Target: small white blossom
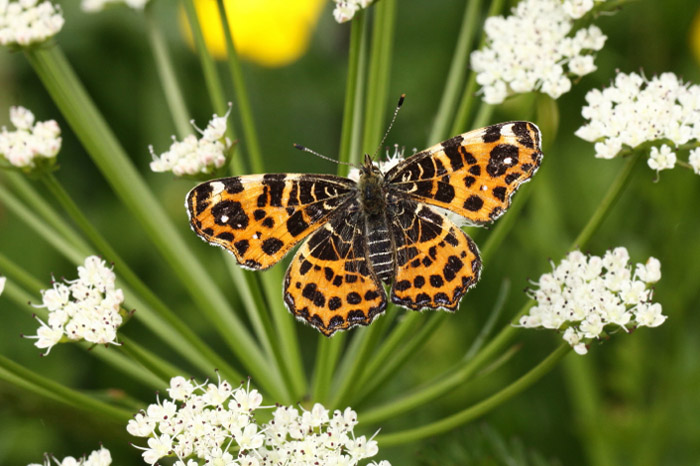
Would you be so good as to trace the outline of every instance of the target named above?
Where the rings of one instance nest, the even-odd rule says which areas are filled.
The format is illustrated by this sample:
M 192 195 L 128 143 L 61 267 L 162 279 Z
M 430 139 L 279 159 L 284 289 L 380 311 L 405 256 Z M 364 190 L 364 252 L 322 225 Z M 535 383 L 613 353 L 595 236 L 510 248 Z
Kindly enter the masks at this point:
M 666 318 L 662 313 L 662 306 L 657 303 L 651 303 L 652 291 L 650 287 L 661 278 L 660 262 L 652 257 L 644 264 L 629 265 L 629 253 L 624 247 L 618 247 L 601 257 L 585 255 L 578 251 L 570 252 L 551 273 L 543 274 L 535 284 L 537 288 L 528 291 L 529 295 L 538 302 L 520 320 L 520 325 L 529 328 L 538 327 L 563 330 L 563 338 L 579 354 L 587 354 L 588 344 L 592 339 L 597 339 L 607 331 L 618 328 L 626 332 L 638 326 L 655 327 L 662 324 Z
M 674 73 L 665 73 L 649 80 L 636 73 L 618 73 L 613 84 L 604 90 L 592 89 L 586 96 L 587 105 L 582 108 L 582 115 L 588 122 L 574 133 L 586 141 L 593 142 L 597 158 L 611 159 L 625 149 L 633 149 L 644 143 L 653 143 L 649 151 L 648 166 L 657 171 L 673 168 L 676 164 L 679 146 L 687 144 L 700 144 L 700 86 L 683 83 Z M 695 173 L 700 174 L 700 147 L 690 151 L 688 163 Z
M 59 466 L 110 466 L 112 463 L 111 453 L 106 448 L 102 447 L 101 448 L 90 453 L 90 454 L 87 458 L 83 457 L 78 459 L 70 456 L 66 457 L 61 461 L 56 458 L 45 453 L 45 460 L 43 464 L 33 463 L 27 466 L 51 466 L 55 464 Z
M 647 161 L 649 167 L 654 170 L 659 171 L 674 168 L 676 161 L 676 155 L 668 145 L 663 144 L 660 149 L 655 146 L 651 148 L 649 158 Z
M 40 324 L 36 336 L 27 336 L 27 338 L 36 339 L 35 346 L 48 349 L 47 354 L 54 345 L 62 341 L 75 341 L 84 340 L 97 344 L 118 344 L 116 340 L 116 330 L 122 325 L 121 305 L 124 299 L 122 290 L 115 288 L 115 276 L 112 270 L 98 257 L 90 255 L 78 269 L 79 279 L 54 283 L 53 288 L 41 291 L 42 303 L 39 307 L 45 307 L 49 313 L 47 323 L 37 318 Z
M 6 281 L 6 277 L 0 276 L 0 296 L 3 293 Z
M 82 0 L 81 7 L 83 11 L 91 13 L 98 12 L 104 10 L 106 7 L 116 5 L 123 4 L 133 9 L 142 10 L 149 1 L 150 0 Z
M 52 37 L 60 31 L 64 23 L 64 19 L 60 8 L 47 0 L 42 2 L 38 0 L 22 0 L 18 1 L 0 0 L 0 45 L 7 46 L 27 46 L 43 42 Z
M 214 115 L 203 132 L 194 126 L 201 135 L 201 139 L 194 135 L 189 135 L 182 141 L 177 141 L 173 135 L 173 142 L 168 150 L 159 156 L 156 155 L 152 146 L 149 147 L 153 160 L 150 164 L 151 171 L 162 172 L 171 171 L 175 176 L 209 174 L 225 165 L 231 152 L 233 144 L 225 135 L 227 120 L 230 110 L 223 116 Z
M 10 110 L 10 120 L 15 127 L 16 131 L 8 131 L 4 125 L 0 131 L 0 160 L 4 159 L 11 165 L 26 170 L 34 169 L 40 163 L 53 163 L 60 149 L 62 141 L 60 129 L 56 121 L 52 120 L 35 123 L 35 117 L 28 109 L 18 106 L 12 106 Z
M 690 152 L 689 157 L 689 163 L 695 174 L 699 174 L 700 176 L 700 147 L 695 149 L 694 149 Z
M 334 19 L 339 23 L 343 23 L 351 20 L 358 11 L 367 7 L 375 0 L 334 0 L 335 6 L 333 13 Z
M 196 385 L 182 377 L 174 377 L 170 382 L 169 394 L 178 398 L 178 403 L 168 400 L 159 400 L 135 416 L 127 425 L 127 432 L 137 437 L 147 438 L 147 447 L 139 447 L 146 463 L 153 464 L 165 456 L 177 456 L 176 466 L 229 465 L 251 466 L 274 465 L 336 465 L 353 466 L 378 453 L 377 441 L 354 436 L 353 429 L 357 422 L 357 415 L 351 408 L 331 413 L 321 404 L 315 404 L 310 411 L 284 406 L 277 407 L 272 414 L 272 418 L 267 424 L 259 425 L 255 422 L 255 411 L 262 408 L 262 398 L 258 391 L 249 387 L 232 388 L 228 382 L 220 378 L 217 384 Z M 377 466 L 391 466 L 387 461 L 369 463 Z
M 593 0 L 579 1 L 541 0 L 521 0 L 508 17 L 494 16 L 487 19 L 484 28 L 487 39 L 485 47 L 471 53 L 471 66 L 477 74 L 477 83 L 481 85 L 484 102 L 491 104 L 502 103 L 510 94 L 540 91 L 556 98 L 569 91 L 572 85 L 569 75 L 582 76 L 595 71 L 594 53 L 602 49 L 607 37 L 594 25 L 574 32 L 574 20 L 589 11 L 594 5 Z

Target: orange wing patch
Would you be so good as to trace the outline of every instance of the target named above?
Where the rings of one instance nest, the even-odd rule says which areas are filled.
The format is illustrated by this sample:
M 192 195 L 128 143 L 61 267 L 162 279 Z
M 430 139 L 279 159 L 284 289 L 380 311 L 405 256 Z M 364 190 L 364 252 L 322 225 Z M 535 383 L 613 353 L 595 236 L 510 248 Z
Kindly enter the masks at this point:
M 296 244 L 323 224 L 335 209 L 339 207 L 351 197 L 350 190 L 354 183 L 346 179 L 328 175 L 268 174 L 233 177 L 209 181 L 196 186 L 187 196 L 186 205 L 192 229 L 207 242 L 224 248 L 231 252 L 242 266 L 253 269 L 265 269 L 275 264 Z
M 408 200 L 403 202 L 403 215 L 397 216 L 392 225 L 392 233 L 397 249 L 397 267 L 391 295 L 392 302 L 416 310 L 424 308 L 455 310 L 466 291 L 477 283 L 480 275 L 481 262 L 476 244 L 460 229 L 447 218 L 425 205 Z
M 540 132 L 536 125 L 528 122 L 511 122 L 491 126 L 459 135 L 417 154 L 390 170 L 386 177 L 393 187 L 417 200 L 453 211 L 476 224 L 488 223 L 502 215 L 509 206 L 511 198 L 520 185 L 530 179 L 538 169 L 542 156 L 540 149 Z
M 386 294 L 378 278 L 368 263 L 364 215 L 359 209 L 359 205 L 355 200 L 345 210 L 332 217 L 327 224 L 314 233 L 295 255 L 286 273 L 284 284 L 284 300 L 288 308 L 297 318 L 305 320 L 328 337 L 338 330 L 346 329 L 358 325 L 367 325 L 386 308 Z

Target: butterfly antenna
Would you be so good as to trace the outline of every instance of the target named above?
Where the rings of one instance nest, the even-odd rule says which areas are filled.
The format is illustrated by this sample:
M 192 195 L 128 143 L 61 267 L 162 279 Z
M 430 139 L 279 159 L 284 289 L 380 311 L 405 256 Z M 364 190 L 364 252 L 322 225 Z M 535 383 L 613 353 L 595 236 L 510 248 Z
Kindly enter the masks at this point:
M 377 148 L 372 158 L 373 160 L 377 158 L 376 157 L 379 151 L 383 145 L 388 135 L 392 128 L 397 117 L 399 111 L 403 104 L 406 95 L 404 92 L 400 97 L 396 107 L 394 111 L 393 116 L 388 127 Z
M 294 143 L 293 146 L 297 149 L 306 152 L 310 153 L 325 160 L 327 160 L 339 164 L 347 165 L 355 167 L 355 165 L 351 163 L 336 160 L 327 156 L 321 154 L 313 150 L 301 145 Z

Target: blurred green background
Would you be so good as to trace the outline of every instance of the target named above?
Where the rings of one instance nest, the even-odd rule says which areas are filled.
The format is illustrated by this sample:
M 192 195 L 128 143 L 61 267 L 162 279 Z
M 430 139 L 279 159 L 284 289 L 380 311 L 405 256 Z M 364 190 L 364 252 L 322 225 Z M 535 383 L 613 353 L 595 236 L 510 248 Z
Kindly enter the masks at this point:
M 586 250 L 598 255 L 615 246 L 627 246 L 635 263 L 653 256 L 661 259 L 663 276 L 654 293 L 669 318 L 663 326 L 614 337 L 582 358 L 570 353 L 558 367 L 531 388 L 465 428 L 419 443 L 380 449 L 379 459 L 390 459 L 394 465 L 483 464 L 700 464 L 700 255 L 700 176 L 679 167 L 656 176 L 643 162 L 636 165 L 631 181 Z M 560 118 L 557 134 L 543 132 L 545 161 L 528 189 L 533 190 L 515 227 L 484 268 L 480 284 L 466 296 L 462 312 L 450 317 L 407 367 L 378 394 L 378 402 L 417 385 L 445 369 L 464 352 L 486 320 L 503 280 L 511 285 L 501 325 L 505 325 L 526 299 L 521 290 L 562 257 L 625 162 L 594 159 L 592 145 L 572 135 L 583 122 L 580 111 L 587 90 L 607 86 L 617 70 L 652 75 L 671 70 L 690 83 L 700 83 L 700 68 L 690 49 L 692 18 L 700 13 L 698 0 L 639 0 L 595 22 L 609 38 L 596 60 L 598 68 L 557 101 Z M 122 7 L 88 16 L 73 2 L 62 2 L 67 24 L 56 39 L 110 125 L 195 252 L 204 259 L 231 300 L 236 299 L 220 254 L 190 233 L 182 199 L 195 182 L 149 172 L 149 143 L 159 152 L 166 151 L 174 130 L 154 67 L 142 15 Z M 314 32 L 308 52 L 298 61 L 282 68 L 266 68 L 246 61 L 244 71 L 268 171 L 335 173 L 335 165 L 291 148 L 295 141 L 334 158 L 338 151 L 345 85 L 349 26 L 334 23 L 328 1 Z M 57 176 L 95 225 L 144 280 L 189 325 L 228 356 L 215 332 L 209 328 L 132 216 L 116 198 L 69 129 L 21 53 L 0 52 L 0 124 L 9 124 L 7 108 L 20 104 L 32 110 L 39 120 L 57 119 L 64 138 Z M 427 141 L 448 70 L 465 2 L 441 0 L 430 2 L 404 0 L 399 2 L 387 113 L 388 117 L 399 94 L 407 93 L 407 100 L 387 143 L 420 149 L 435 141 Z M 140 464 L 139 453 L 122 427 L 83 415 L 0 381 L 0 464 L 17 465 L 40 461 L 45 450 L 61 457 L 95 450 L 101 442 L 112 451 L 115 465 Z M 106 367 L 78 347 L 60 344 L 47 357 L 18 335 L 36 333 L 36 322 L 7 299 L 0 298 L 1 323 L 0 352 L 25 366 L 73 387 L 152 402 L 155 394 Z M 449 415 L 490 394 L 528 370 L 559 344 L 559 336 L 548 332 L 521 331 L 518 354 L 503 367 L 406 416 L 383 425 L 383 432 L 403 430 Z M 49 286 L 50 276 L 74 278 L 75 267 L 26 227 L 0 203 L 0 250 Z M 213 113 L 197 59 L 183 39 L 177 21 L 177 2 L 155 1 L 156 19 L 166 33 L 191 115 L 202 128 Z M 491 122 L 537 118 L 534 96 L 520 96 L 496 108 Z M 318 332 L 300 324 L 298 328 L 308 370 L 313 365 Z M 151 335 L 134 319 L 122 331 L 147 345 Z M 593 381 L 596 392 L 580 391 L 582 373 Z M 490 230 L 472 233 L 482 245 Z M 170 354 L 168 359 L 190 369 Z

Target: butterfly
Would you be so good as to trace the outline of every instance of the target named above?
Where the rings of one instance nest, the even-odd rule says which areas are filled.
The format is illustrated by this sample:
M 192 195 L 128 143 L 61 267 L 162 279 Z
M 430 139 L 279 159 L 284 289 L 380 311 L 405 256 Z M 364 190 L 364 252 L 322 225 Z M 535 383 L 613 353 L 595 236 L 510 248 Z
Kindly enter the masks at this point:
M 367 324 L 386 309 L 388 299 L 384 284 L 391 287 L 389 299 L 394 303 L 412 310 L 431 309 L 455 310 L 464 294 L 478 281 L 482 265 L 476 243 L 446 215 L 450 211 L 477 225 L 489 224 L 505 212 L 515 191 L 536 173 L 542 159 L 540 130 L 532 122 L 517 121 L 493 125 L 461 134 L 413 155 L 384 172 L 366 154 L 357 181 L 333 175 L 284 173 L 236 176 L 208 181 L 193 188 L 186 197 L 186 206 L 193 231 L 206 241 L 230 251 L 242 267 L 262 271 L 279 262 L 294 246 L 308 238 L 297 251 L 286 272 L 283 284 L 284 301 L 290 312 L 328 336 L 339 330 Z

